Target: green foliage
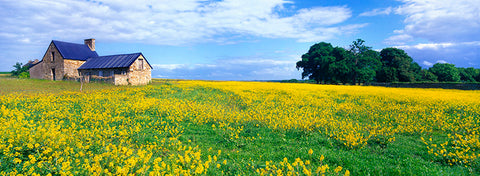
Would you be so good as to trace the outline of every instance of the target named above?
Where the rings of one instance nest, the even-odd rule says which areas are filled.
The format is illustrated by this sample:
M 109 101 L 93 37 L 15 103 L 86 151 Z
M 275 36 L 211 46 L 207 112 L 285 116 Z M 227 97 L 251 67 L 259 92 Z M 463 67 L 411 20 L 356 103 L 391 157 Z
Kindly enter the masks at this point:
M 443 82 L 459 82 L 460 80 L 460 75 L 458 70 L 455 66 L 454 64 L 442 63 L 436 63 L 428 70 L 438 77 L 438 81 Z
M 303 68 L 302 79 L 306 77 L 315 80 L 318 84 L 319 82 L 332 83 L 353 83 L 351 84 L 370 82 L 374 80 L 377 71 L 381 66 L 379 53 L 364 45 L 364 40 L 358 39 L 351 45 L 349 50 L 339 47 L 334 47 L 329 43 L 321 42 L 312 46 L 306 54 L 302 55 L 302 60 L 297 63 L 297 69 Z
M 415 78 L 418 78 L 417 74 L 420 74 L 421 67 L 416 63 L 413 60 L 405 51 L 397 48 L 384 48 L 380 53 L 382 65 L 382 69 L 380 69 L 377 78 L 377 82 L 416 82 Z
M 470 68 L 457 68 L 451 64 L 447 65 L 438 63 L 429 69 L 422 69 L 420 65 L 414 61 L 404 50 L 396 48 L 387 48 L 383 49 L 379 52 L 373 50 L 369 47 L 364 45 L 365 41 L 361 39 L 357 39 L 351 43 L 349 50 L 339 47 L 333 47 L 330 43 L 320 42 L 310 47 L 309 51 L 302 56 L 302 60 L 296 63 L 296 69 L 303 69 L 302 75 L 302 79 L 307 78 L 316 82 L 331 83 L 335 84 L 340 83 L 346 84 L 350 83 L 352 84 L 374 82 L 385 82 L 387 83 L 396 82 L 480 82 L 480 69 Z
M 421 73 L 421 81 L 433 82 L 437 82 L 438 81 L 438 77 L 427 69 L 422 69 L 420 75 Z
M 310 79 L 314 80 L 318 83 L 322 81 L 327 81 L 329 76 L 328 72 L 330 64 L 336 59 L 331 55 L 333 48 L 330 43 L 321 42 L 314 45 L 309 49 L 308 53 L 302 55 L 302 60 L 296 63 L 296 68 L 298 69 L 303 68 L 302 77 L 303 80 L 306 76 Z
M 28 78 L 30 78 L 30 76 L 29 72 L 24 72 L 20 73 L 18 77 L 23 79 Z
M 329 72 L 331 76 L 329 82 L 334 83 L 341 83 L 346 84 L 344 83 L 352 82 L 354 66 L 353 58 L 349 53 L 349 51 L 348 51 L 343 48 L 339 47 L 335 47 L 332 51 L 332 55 L 336 58 L 334 62 L 330 64 L 330 67 L 328 71 Z
M 11 71 L 12 76 L 17 76 L 17 77 L 26 72 L 28 74 L 23 74 L 22 77 L 23 78 L 29 78 L 29 74 L 28 71 L 29 67 L 27 66 L 21 66 L 24 64 L 17 62 L 14 66 L 13 64 L 14 70 Z
M 480 69 L 475 69 L 472 67 L 468 67 L 470 68 L 457 68 L 459 72 L 461 82 L 480 82 L 478 79 L 480 75 Z
M 355 55 L 357 60 L 356 61 L 356 62 L 354 74 L 355 74 L 353 83 L 364 83 L 373 81 L 376 76 L 376 73 L 381 66 L 380 57 L 379 53 L 373 50 L 369 49 Z

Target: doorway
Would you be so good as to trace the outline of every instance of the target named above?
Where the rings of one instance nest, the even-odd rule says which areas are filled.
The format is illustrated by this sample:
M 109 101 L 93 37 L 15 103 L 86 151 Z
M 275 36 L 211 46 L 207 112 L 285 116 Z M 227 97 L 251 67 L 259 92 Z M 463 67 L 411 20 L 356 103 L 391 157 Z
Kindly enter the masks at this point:
M 56 79 L 55 69 L 53 68 L 51 70 L 52 72 L 52 76 L 53 80 L 57 80 Z

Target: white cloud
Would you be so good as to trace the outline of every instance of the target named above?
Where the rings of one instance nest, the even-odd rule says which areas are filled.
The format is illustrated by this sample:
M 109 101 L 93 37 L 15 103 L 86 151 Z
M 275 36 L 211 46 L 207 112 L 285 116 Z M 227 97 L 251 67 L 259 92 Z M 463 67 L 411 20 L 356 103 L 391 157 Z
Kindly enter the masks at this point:
M 387 15 L 391 14 L 393 10 L 392 7 L 387 7 L 389 8 L 380 8 L 365 12 L 362 13 L 358 16 L 374 16 L 383 15 Z
M 384 43 L 388 44 L 389 45 L 405 45 L 407 41 L 408 42 L 413 40 L 413 37 L 407 34 L 401 34 L 397 35 L 391 36 L 386 39 L 385 39 Z
M 453 63 L 460 67 L 476 67 L 480 66 L 480 57 L 479 53 L 480 49 L 480 3 L 476 0 L 444 0 L 440 1 L 426 0 L 398 0 L 405 3 L 394 10 L 396 14 L 406 17 L 404 21 L 405 26 L 401 29 L 394 31 L 394 35 L 386 39 L 384 42 L 390 45 L 400 45 L 396 47 L 403 49 L 416 60 L 426 61 L 430 63 L 435 63 L 442 62 Z
M 480 4 L 478 0 L 444 0 L 440 1 L 428 0 L 400 0 L 405 4 L 395 9 L 395 13 L 401 15 L 405 15 L 405 26 L 401 34 L 409 35 L 415 38 L 421 38 L 435 43 L 450 42 L 463 42 L 480 41 Z
M 423 61 L 423 65 L 424 65 L 428 67 L 434 66 L 433 65 L 433 63 L 427 61 Z
M 398 48 L 408 49 L 412 49 L 412 48 L 420 50 L 427 49 L 436 50 L 443 49 L 454 46 L 463 45 L 467 44 L 468 46 L 468 43 L 418 43 L 420 44 L 411 45 L 395 46 Z
M 185 67 L 187 65 L 185 64 L 151 64 L 153 68 L 153 69 L 157 69 L 172 70 Z
M 105 0 L 101 1 L 59 0 L 27 1 L 6 0 L 1 2 L 0 11 L 1 18 L 0 37 L 17 38 L 25 37 L 35 41 L 47 41 L 53 38 L 61 39 L 78 40 L 87 37 L 94 37 L 103 41 L 137 42 L 168 45 L 180 45 L 193 43 L 214 42 L 228 42 L 237 36 L 247 36 L 273 38 L 292 38 L 301 41 L 311 41 L 315 39 L 329 39 L 342 34 L 354 31 L 363 26 L 359 25 L 353 25 L 346 27 L 339 24 L 351 17 L 351 10 L 344 6 L 318 7 L 306 9 L 288 9 L 294 14 L 282 16 L 278 14 L 293 2 L 281 0 L 230 0 L 216 1 L 194 0 L 160 1 L 146 0 L 137 1 Z
M 436 63 L 440 63 L 442 64 L 449 63 L 447 61 L 443 60 L 437 60 Z
M 248 58 L 224 59 L 216 60 L 212 63 L 206 64 L 164 64 L 166 65 L 159 64 L 153 65 L 154 69 L 152 75 L 160 75 L 157 77 L 176 79 L 196 79 L 219 80 L 268 80 L 291 79 L 293 78 L 300 79 L 300 71 L 295 69 L 295 65 L 297 58 L 292 57 L 292 60 L 278 60 L 258 58 Z
M 430 67 L 434 65 L 435 64 L 431 62 L 427 61 L 423 61 L 423 65 L 428 66 L 426 67 Z M 443 60 L 438 60 L 434 63 L 441 63 L 444 64 L 445 63 L 449 63 L 447 61 Z
M 299 42 L 316 42 L 354 33 L 367 24 L 344 24 L 345 21 L 351 17 L 351 10 L 345 6 L 316 7 L 301 9 L 296 8 L 292 2 L 284 0 L 222 0 L 218 1 L 206 0 L 178 0 L 174 1 L 162 0 L 141 0 L 135 1 L 113 0 L 51 0 L 31 1 L 1 0 L 0 5 L 0 47 L 4 52 L 0 53 L 0 61 L 12 66 L 19 58 L 24 59 L 38 58 L 44 50 L 45 44 L 52 40 L 75 41 L 80 41 L 86 38 L 93 38 L 106 43 L 139 43 L 146 44 L 184 46 L 209 43 L 226 44 L 255 40 L 259 38 L 288 39 L 293 39 Z M 0 70 L 9 70 L 10 68 L 0 66 Z M 10 58 L 16 54 L 18 58 Z M 12 46 L 21 46 L 16 48 Z
M 452 63 L 459 67 L 476 67 L 480 66 L 480 53 L 477 51 L 480 51 L 480 42 L 466 42 L 450 43 L 446 42 L 444 43 L 422 43 L 411 45 L 400 45 L 395 47 L 405 50 L 414 60 L 428 67 L 434 63 Z

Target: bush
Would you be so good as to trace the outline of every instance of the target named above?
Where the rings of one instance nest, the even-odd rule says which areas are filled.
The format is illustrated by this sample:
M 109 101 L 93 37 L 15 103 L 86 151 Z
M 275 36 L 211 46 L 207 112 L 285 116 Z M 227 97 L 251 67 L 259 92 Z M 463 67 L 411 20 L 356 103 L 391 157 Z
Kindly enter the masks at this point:
M 21 73 L 20 73 L 18 77 L 21 78 L 30 78 L 30 76 L 29 72 L 23 72 Z

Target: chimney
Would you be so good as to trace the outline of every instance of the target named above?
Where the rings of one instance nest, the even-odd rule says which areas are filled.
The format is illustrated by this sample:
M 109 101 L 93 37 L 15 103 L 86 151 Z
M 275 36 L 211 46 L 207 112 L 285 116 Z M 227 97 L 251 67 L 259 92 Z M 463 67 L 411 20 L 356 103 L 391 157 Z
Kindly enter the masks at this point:
M 85 45 L 86 45 L 92 50 L 90 51 L 95 51 L 95 39 L 91 38 L 92 39 L 85 39 L 84 41 Z

